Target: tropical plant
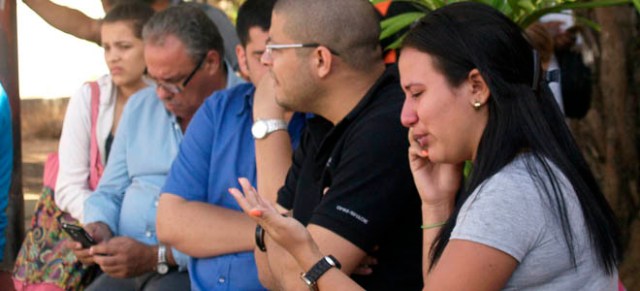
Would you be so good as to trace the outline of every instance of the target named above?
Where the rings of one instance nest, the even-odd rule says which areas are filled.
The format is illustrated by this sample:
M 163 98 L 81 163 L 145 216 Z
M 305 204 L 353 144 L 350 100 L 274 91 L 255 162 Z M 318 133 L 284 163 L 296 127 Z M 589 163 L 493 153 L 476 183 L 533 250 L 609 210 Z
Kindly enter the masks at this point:
M 471 0 L 489 5 L 504 13 L 506 15 L 521 27 L 525 28 L 538 20 L 543 16 L 550 13 L 564 13 L 568 10 L 583 9 L 633 4 L 638 11 L 640 11 L 640 0 L 593 0 L 589 1 L 575 0 Z M 409 12 L 397 15 L 384 20 L 381 23 L 382 32 L 380 38 L 382 40 L 393 37 L 429 12 L 448 4 L 470 0 L 391 0 L 395 2 L 405 2 L 411 4 L 416 8 L 416 12 Z M 578 22 L 599 31 L 600 28 L 598 24 L 588 19 L 581 17 L 577 17 Z M 385 48 L 390 49 L 399 47 L 406 32 Z M 374 5 L 383 2 L 390 2 L 390 0 L 370 0 Z

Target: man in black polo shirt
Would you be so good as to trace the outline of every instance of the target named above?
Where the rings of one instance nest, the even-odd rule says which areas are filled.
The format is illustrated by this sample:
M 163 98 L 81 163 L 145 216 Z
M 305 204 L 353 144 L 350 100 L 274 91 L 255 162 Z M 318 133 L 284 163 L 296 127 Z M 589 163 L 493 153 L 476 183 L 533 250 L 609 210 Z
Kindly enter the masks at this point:
M 277 193 L 277 203 L 304 224 L 324 254 L 331 254 L 339 260 L 345 273 L 350 274 L 370 256 L 376 259 L 368 275 L 351 275 L 366 290 L 418 290 L 422 288 L 421 261 L 421 222 L 420 201 L 411 176 L 407 155 L 407 130 L 399 123 L 403 97 L 395 68 L 385 69 L 378 42 L 379 24 L 373 7 L 367 0 L 279 0 L 274 9 L 268 44 L 261 61 L 270 67 L 271 78 L 264 77 L 256 93 L 254 109 L 256 124 L 256 152 L 259 193 L 273 201 Z M 265 238 L 266 252 L 255 250 L 261 282 L 269 289 L 297 290 L 306 287 L 298 274 L 304 271 L 287 252 L 273 242 L 267 233 Z M 294 111 L 314 113 L 308 121 L 307 128 L 291 162 L 291 150 L 288 133 L 280 126 L 264 126 L 268 124 L 277 125 L 284 119 L 284 108 Z

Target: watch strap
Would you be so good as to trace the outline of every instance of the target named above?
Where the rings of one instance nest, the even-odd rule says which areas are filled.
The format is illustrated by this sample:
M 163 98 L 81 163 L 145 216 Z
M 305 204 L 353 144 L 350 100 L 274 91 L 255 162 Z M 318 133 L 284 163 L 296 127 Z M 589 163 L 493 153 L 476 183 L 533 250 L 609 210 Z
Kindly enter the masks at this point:
M 252 133 L 255 139 L 262 139 L 266 138 L 270 134 L 279 130 L 287 130 L 288 126 L 287 121 L 280 119 L 259 119 L 254 122 L 252 129 Z M 253 130 L 259 128 L 262 130 L 255 131 Z
M 331 268 L 334 267 L 340 269 L 341 265 L 337 259 L 331 255 L 327 255 L 321 259 L 315 264 L 311 268 L 310 270 L 305 273 L 301 273 L 301 278 L 307 285 L 311 290 L 317 290 L 317 282 L 319 278 Z
M 166 252 L 167 250 L 165 245 L 158 245 L 158 258 L 157 265 L 156 269 L 158 273 L 162 275 L 167 273 L 168 269 L 168 264 L 166 256 Z
M 162 245 L 159 245 L 158 248 L 158 264 L 166 263 L 166 246 Z

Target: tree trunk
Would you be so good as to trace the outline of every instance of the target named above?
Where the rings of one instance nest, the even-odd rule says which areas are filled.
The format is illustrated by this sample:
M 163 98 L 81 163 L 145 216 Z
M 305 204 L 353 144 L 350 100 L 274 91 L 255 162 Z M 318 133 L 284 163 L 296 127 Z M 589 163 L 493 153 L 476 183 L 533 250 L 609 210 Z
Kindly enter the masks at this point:
M 601 25 L 602 31 L 597 35 L 600 55 L 596 58 L 593 99 L 591 110 L 583 120 L 570 122 L 579 143 L 620 223 L 623 238 L 624 260 L 619 269 L 621 278 L 628 290 L 640 290 L 640 279 L 637 275 L 640 271 L 640 197 L 638 192 L 639 180 L 639 159 L 638 136 L 640 136 L 638 99 L 640 70 L 640 51 L 638 45 L 638 24 L 636 11 L 631 7 L 595 8 L 592 18 Z

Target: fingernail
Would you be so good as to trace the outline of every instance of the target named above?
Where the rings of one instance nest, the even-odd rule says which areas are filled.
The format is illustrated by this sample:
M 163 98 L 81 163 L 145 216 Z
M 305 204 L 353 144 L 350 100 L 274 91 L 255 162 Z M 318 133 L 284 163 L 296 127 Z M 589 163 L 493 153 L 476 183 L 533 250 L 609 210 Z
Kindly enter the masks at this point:
M 426 150 L 422 150 L 421 152 L 421 156 L 422 155 L 425 157 L 429 156 L 428 155 L 428 151 Z
M 253 209 L 249 211 L 249 215 L 255 217 L 261 217 L 263 213 L 261 210 L 257 209 Z

